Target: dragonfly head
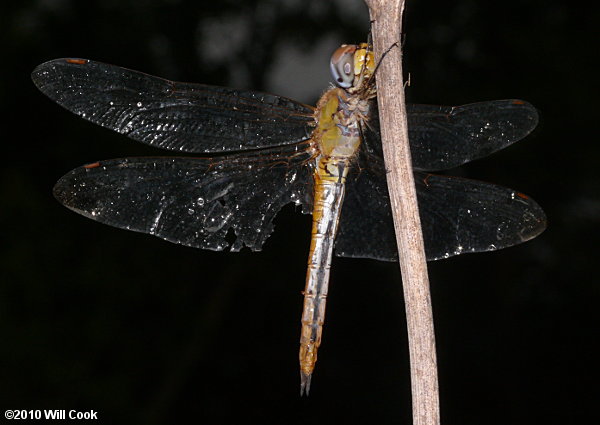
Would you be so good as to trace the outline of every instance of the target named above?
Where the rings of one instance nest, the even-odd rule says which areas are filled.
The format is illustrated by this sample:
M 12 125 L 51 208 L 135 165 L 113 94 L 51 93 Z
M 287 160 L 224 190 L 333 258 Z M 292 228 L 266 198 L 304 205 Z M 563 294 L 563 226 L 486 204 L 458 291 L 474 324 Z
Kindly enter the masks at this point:
M 369 81 L 375 69 L 374 58 L 371 46 L 365 42 L 358 45 L 343 45 L 336 50 L 333 54 L 330 61 L 330 69 L 336 85 L 344 89 L 360 88 L 364 82 Z

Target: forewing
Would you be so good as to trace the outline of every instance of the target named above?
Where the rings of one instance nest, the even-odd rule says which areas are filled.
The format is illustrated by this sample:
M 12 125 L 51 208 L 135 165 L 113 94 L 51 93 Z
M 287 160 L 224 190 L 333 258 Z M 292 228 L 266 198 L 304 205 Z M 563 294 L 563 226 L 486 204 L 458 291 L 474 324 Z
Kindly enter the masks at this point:
M 286 98 L 258 92 L 198 84 L 174 82 L 116 66 L 82 59 L 56 59 L 40 65 L 33 71 L 32 78 L 36 86 L 51 99 L 67 109 L 87 120 L 126 135 L 135 140 L 164 149 L 195 153 L 206 153 L 236 151 L 296 143 L 308 139 L 312 131 L 313 120 L 313 108 Z
M 521 100 L 495 100 L 452 107 L 446 106 L 407 104 L 408 127 L 413 169 L 432 171 L 454 168 L 475 159 L 484 157 L 509 145 L 527 136 L 538 124 L 538 115 L 536 109 L 530 104 Z M 373 109 L 369 123 L 365 130 L 366 149 L 382 157 L 378 116 L 375 103 L 373 103 Z
M 523 194 L 508 188 L 479 181 L 415 172 L 415 181 L 427 259 L 431 261 L 464 253 L 489 251 L 509 247 L 532 239 L 545 229 L 546 219 L 544 212 L 535 201 Z M 347 192 L 343 207 L 339 233 L 335 245 L 336 255 L 346 257 L 359 257 L 390 261 L 397 261 L 397 251 L 385 176 L 364 171 L 355 179 L 349 180 Z
M 306 160 L 311 156 L 306 150 L 308 143 L 297 146 L 270 150 L 250 155 L 231 155 L 218 158 L 128 158 L 103 161 L 74 169 L 59 180 L 54 189 L 55 197 L 67 207 L 89 218 L 112 226 L 155 235 L 168 241 L 192 247 L 222 251 L 229 246 L 233 252 L 245 246 L 258 251 L 273 230 L 273 218 L 283 206 L 291 202 L 303 205 L 304 212 L 310 212 L 312 192 L 311 170 Z

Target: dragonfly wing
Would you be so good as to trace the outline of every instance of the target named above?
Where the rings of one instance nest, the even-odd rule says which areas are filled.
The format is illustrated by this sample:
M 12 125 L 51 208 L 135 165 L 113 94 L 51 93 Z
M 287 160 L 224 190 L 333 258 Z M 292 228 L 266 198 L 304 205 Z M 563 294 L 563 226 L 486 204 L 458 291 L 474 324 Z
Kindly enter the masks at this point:
M 489 183 L 455 177 L 416 173 L 415 178 L 418 200 L 428 259 L 433 260 L 460 254 L 464 252 L 482 252 L 495 250 L 512 246 L 531 240 L 541 233 L 546 228 L 546 217 L 542 209 L 534 200 L 523 194 L 512 189 Z
M 408 127 L 413 169 L 432 171 L 450 169 L 476 159 L 481 158 L 506 147 L 528 135 L 538 124 L 538 113 L 532 105 L 522 100 L 495 100 L 452 107 L 446 106 L 407 104 Z M 369 122 L 369 128 L 364 132 L 367 149 L 382 157 L 377 112 L 376 107 Z
M 546 218 L 544 212 L 535 201 L 525 195 L 508 188 L 474 180 L 415 172 L 415 180 L 427 259 L 431 261 L 465 253 L 490 251 L 512 246 L 534 238 L 546 228 Z M 397 260 L 397 251 L 385 176 L 366 171 L 360 174 L 357 179 L 350 180 L 344 204 L 336 246 L 336 255 L 346 257 L 360 257 L 391 261 Z
M 296 143 L 308 139 L 312 131 L 314 108 L 286 98 L 258 92 L 198 84 L 172 82 L 164 79 L 112 65 L 81 59 L 56 59 L 40 65 L 33 71 L 32 78 L 36 86 L 51 99 L 67 109 L 87 120 L 126 135 L 135 140 L 163 149 L 194 153 L 203 153 L 236 151 Z
M 367 258 L 385 261 L 397 261 L 397 255 L 396 242 L 385 175 L 380 176 L 368 169 L 363 169 L 358 173 L 347 177 L 344 201 L 342 206 L 339 226 L 334 247 L 335 254 L 340 257 Z
M 274 217 L 283 206 L 291 202 L 303 205 L 304 212 L 310 212 L 312 192 L 311 169 L 305 162 L 310 155 L 304 150 L 309 146 L 305 146 L 293 155 L 291 147 L 270 150 L 252 155 L 231 155 L 220 158 L 189 158 L 145 157 L 108 160 L 74 169 L 59 180 L 54 189 L 55 197 L 67 207 L 89 218 L 112 226 L 155 235 L 172 242 L 192 247 L 216 250 L 222 250 L 230 246 L 232 251 L 238 251 L 244 246 L 259 251 L 272 231 Z

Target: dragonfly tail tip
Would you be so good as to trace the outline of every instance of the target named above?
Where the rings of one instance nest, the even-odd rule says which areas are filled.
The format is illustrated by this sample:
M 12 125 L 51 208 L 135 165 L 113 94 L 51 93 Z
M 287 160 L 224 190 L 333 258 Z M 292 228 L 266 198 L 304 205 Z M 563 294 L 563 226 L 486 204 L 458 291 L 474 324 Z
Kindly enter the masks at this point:
M 301 381 L 300 396 L 304 395 L 308 396 L 309 394 L 312 375 L 301 372 Z

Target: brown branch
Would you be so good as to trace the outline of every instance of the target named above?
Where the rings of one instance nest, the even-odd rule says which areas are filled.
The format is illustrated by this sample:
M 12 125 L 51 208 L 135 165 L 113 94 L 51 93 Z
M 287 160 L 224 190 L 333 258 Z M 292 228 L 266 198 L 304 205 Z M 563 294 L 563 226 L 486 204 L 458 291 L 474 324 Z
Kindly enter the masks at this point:
M 387 50 L 376 75 L 381 133 L 385 163 L 388 172 L 387 179 L 397 241 L 404 293 L 410 358 L 413 417 L 413 425 L 436 425 L 440 424 L 437 372 L 434 329 L 426 261 L 410 155 L 401 58 L 401 28 L 404 0 L 365 0 L 370 11 L 375 56 L 380 59 Z

